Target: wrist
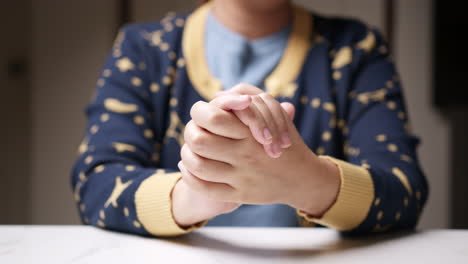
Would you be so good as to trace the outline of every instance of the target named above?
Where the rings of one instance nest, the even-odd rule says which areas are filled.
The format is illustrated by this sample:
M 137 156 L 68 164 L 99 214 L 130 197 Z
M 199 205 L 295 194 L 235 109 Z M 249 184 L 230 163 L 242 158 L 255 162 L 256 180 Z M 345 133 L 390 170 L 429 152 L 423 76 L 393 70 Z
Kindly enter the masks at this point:
M 318 218 L 324 215 L 333 205 L 336 201 L 340 190 L 341 181 L 339 168 L 336 164 L 327 159 L 319 158 L 320 163 L 322 164 L 323 172 L 319 177 L 322 179 L 323 186 L 322 191 L 323 189 L 322 196 L 323 198 L 317 209 L 317 212 L 313 212 L 312 215 L 314 215 Z M 306 207 L 305 212 L 308 212 Z
M 183 180 L 179 180 L 174 187 L 172 193 L 172 210 L 174 219 L 177 224 L 182 227 L 187 227 L 197 223 L 204 220 L 206 220 L 201 217 L 196 215 L 191 204 L 192 203 L 190 197 L 190 191 L 188 187 Z
M 309 162 L 303 164 L 310 164 L 307 166 L 303 166 L 304 168 L 299 176 L 297 186 L 297 194 L 294 201 L 290 205 L 295 208 L 303 211 L 314 217 L 319 218 L 329 210 L 336 201 L 340 187 L 340 177 L 339 168 L 332 162 L 326 159 L 320 158 L 311 153 L 312 156 Z
M 201 193 L 194 191 L 181 179 L 176 184 L 173 189 L 172 196 L 172 209 L 175 222 L 182 227 L 187 227 L 210 219 L 218 215 L 228 213 L 238 208 L 240 205 L 236 203 L 212 200 Z

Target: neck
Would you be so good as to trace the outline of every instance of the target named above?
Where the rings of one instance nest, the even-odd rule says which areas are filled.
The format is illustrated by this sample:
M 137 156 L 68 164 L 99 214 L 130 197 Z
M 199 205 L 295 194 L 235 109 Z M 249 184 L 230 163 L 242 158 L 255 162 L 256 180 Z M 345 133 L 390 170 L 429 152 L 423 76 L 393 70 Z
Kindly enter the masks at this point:
M 251 40 L 261 38 L 277 32 L 288 24 L 291 18 L 292 10 L 290 2 L 285 0 L 284 4 L 267 9 L 251 7 L 246 4 L 240 4 L 245 1 L 230 0 L 228 1 L 213 1 L 213 12 L 216 19 L 229 29 Z

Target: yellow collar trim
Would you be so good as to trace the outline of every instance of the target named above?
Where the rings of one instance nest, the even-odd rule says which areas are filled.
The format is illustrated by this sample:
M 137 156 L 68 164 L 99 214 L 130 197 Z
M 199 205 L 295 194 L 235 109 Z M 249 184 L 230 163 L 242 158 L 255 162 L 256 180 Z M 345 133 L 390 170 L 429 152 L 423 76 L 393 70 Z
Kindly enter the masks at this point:
M 293 26 L 285 51 L 279 63 L 272 73 L 265 80 L 266 91 L 274 97 L 293 97 L 297 86 L 293 83 L 299 74 L 305 60 L 311 44 L 312 26 L 312 20 L 310 14 L 305 10 L 299 7 L 294 7 Z M 209 100 L 214 99 L 215 93 L 222 90 L 222 83 L 213 76 L 210 72 L 206 60 L 204 48 L 204 34 L 206 18 L 211 8 L 212 3 L 207 3 L 195 10 L 187 19 L 183 34 L 182 47 L 186 63 L 188 75 L 194 87 L 197 91 L 204 99 Z

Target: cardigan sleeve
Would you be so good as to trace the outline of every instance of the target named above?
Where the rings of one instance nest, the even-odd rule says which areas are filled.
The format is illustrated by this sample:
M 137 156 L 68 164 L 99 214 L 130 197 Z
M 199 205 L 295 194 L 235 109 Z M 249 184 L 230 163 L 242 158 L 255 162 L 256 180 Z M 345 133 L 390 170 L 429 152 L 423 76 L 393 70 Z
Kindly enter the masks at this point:
M 414 228 L 427 198 L 428 186 L 417 159 L 416 148 L 419 141 L 411 132 L 400 82 L 393 63 L 390 59 L 386 46 L 379 32 L 371 29 L 364 38 L 352 48 L 345 47 L 347 54 L 353 58 L 348 70 L 352 69 L 353 75 L 346 91 L 338 91 L 337 108 L 339 118 L 338 125 L 341 129 L 345 144 L 343 145 L 344 158 L 322 157 L 330 160 L 336 164 L 340 170 L 341 184 L 337 199 L 330 209 L 320 219 L 316 219 L 303 212 L 298 213 L 307 220 L 350 233 L 363 233 Z M 337 68 L 336 71 L 345 70 Z
M 158 81 L 151 81 L 146 73 L 147 56 L 143 56 L 143 43 L 140 31 L 131 25 L 122 29 L 118 35 L 111 53 L 101 73 L 93 101 L 87 108 L 88 123 L 85 137 L 79 147 L 79 156 L 72 173 L 72 185 L 76 202 L 83 222 L 103 228 L 146 235 L 165 236 L 179 235 L 198 227 L 198 225 L 185 229 L 180 228 L 173 219 L 171 207 L 171 191 L 181 176 L 178 171 L 159 167 L 159 142 L 162 136 L 157 134 L 153 120 L 155 110 L 149 100 L 158 89 Z

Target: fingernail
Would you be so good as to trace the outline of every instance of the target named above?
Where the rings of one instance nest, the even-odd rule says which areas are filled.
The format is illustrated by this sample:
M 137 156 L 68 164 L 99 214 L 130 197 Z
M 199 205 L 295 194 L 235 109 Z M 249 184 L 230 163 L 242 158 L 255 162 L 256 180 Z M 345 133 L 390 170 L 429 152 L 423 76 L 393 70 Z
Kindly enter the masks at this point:
M 180 170 L 182 170 L 181 166 L 182 166 L 181 162 L 182 164 L 182 161 L 179 161 L 177 165 Z
M 268 128 L 264 128 L 263 132 L 263 136 L 266 142 L 271 142 L 273 137 L 272 136 L 272 135 Z
M 242 95 L 238 97 L 239 103 L 243 104 L 246 108 L 247 107 L 250 105 L 251 99 L 249 95 Z M 241 110 L 243 110 L 242 108 Z
M 250 99 L 250 96 L 248 95 L 241 95 L 240 98 L 242 100 L 246 100 Z
M 290 138 L 288 134 L 289 133 L 286 133 L 282 135 L 281 140 L 281 146 L 282 148 L 286 148 L 290 146 L 291 146 L 292 143 Z

